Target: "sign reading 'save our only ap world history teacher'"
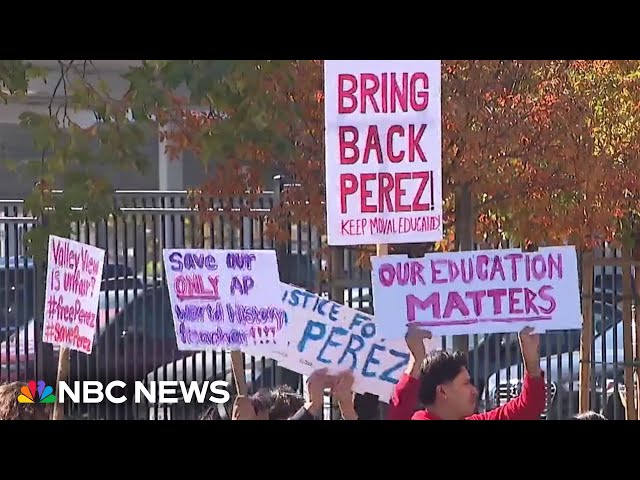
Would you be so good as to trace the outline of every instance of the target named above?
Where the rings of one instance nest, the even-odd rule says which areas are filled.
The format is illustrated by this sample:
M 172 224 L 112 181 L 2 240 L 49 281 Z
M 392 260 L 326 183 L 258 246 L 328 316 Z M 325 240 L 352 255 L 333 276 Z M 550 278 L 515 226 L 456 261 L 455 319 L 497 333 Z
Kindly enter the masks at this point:
M 275 250 L 265 250 L 163 249 L 163 257 L 176 335 L 178 349 L 191 351 L 224 349 L 228 348 L 241 350 L 246 347 L 252 347 L 252 351 L 268 348 L 277 340 L 279 332 L 285 326 L 285 315 L 282 307 L 278 265 Z
M 534 253 L 514 249 L 461 252 L 433 253 L 421 258 L 412 259 L 404 255 L 372 256 L 372 283 L 374 306 L 383 336 L 393 339 L 403 338 L 410 323 L 429 330 L 435 335 L 455 335 L 517 332 L 528 325 L 538 332 L 550 330 L 581 329 L 582 323 L 576 249 L 571 246 L 542 248 Z
M 103 273 L 105 251 L 99 248 L 52 235 L 49 239 L 43 332 L 43 342 L 85 353 L 91 354 L 96 331 L 101 282 Z
M 325 148 L 328 245 L 344 245 L 435 242 L 443 239 L 442 213 L 441 106 L 441 60 L 327 60 L 324 64 L 325 98 Z

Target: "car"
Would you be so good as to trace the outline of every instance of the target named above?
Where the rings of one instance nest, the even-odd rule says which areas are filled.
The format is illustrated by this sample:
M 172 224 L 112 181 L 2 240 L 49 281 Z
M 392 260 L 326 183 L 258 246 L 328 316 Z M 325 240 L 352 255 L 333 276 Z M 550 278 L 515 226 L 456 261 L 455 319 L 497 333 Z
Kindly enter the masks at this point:
M 518 333 L 497 333 L 483 336 L 469 352 L 469 370 L 472 380 L 480 392 L 484 389 L 488 377 L 500 370 L 516 364 L 521 361 Z M 577 351 L 580 346 L 581 330 L 564 330 L 562 331 L 550 331 L 541 335 L 540 342 L 540 356 L 543 357 Z M 623 315 L 622 311 L 610 304 L 597 302 L 593 304 L 594 331 L 603 330 L 617 323 L 622 321 Z
M 0 342 L 4 341 L 35 316 L 35 306 L 37 302 L 35 286 L 35 265 L 32 258 L 20 256 L 5 258 L 0 258 Z M 136 276 L 132 269 L 123 265 L 108 262 L 104 264 L 100 291 L 105 292 L 131 290 L 139 290 L 144 288 L 144 283 L 142 279 Z
M 168 291 L 164 283 L 157 283 L 143 291 L 129 290 L 101 292 L 99 304 L 99 332 L 94 341 L 91 355 L 71 351 L 69 381 L 82 380 L 97 380 L 105 384 L 113 380 L 122 380 L 132 387 L 135 380 L 144 380 L 147 373 L 159 366 L 189 354 L 189 352 L 178 352 Z M 36 368 L 36 351 L 34 337 L 34 324 L 32 320 L 0 345 L 0 381 L 25 381 L 35 378 Z M 122 407 L 97 408 L 98 415 L 112 417 L 116 415 L 132 417 L 132 407 L 128 404 Z M 57 363 L 59 347 L 53 346 L 53 361 Z M 90 413 L 88 408 L 82 414 Z
M 578 412 L 580 351 L 575 350 L 541 357 L 540 368 L 545 372 L 548 385 L 548 407 L 542 417 L 552 419 L 565 419 Z M 607 392 L 612 382 L 620 383 L 622 379 L 622 361 L 624 357 L 623 338 L 623 323 L 620 319 L 614 325 L 603 322 L 595 322 L 594 329 L 596 335 L 593 345 L 593 375 L 595 376 L 597 393 Z M 486 388 L 482 391 L 481 404 L 487 411 L 503 404 L 520 393 L 522 384 L 523 368 L 520 362 L 503 369 L 487 378 Z M 616 357 L 620 363 L 615 365 Z M 601 408 L 602 404 L 594 407 Z
M 139 293 L 109 322 L 94 343 L 94 349 L 90 356 L 84 356 L 72 365 L 72 377 L 78 379 L 88 379 L 101 381 L 105 384 L 113 380 L 123 380 L 127 385 L 123 393 L 129 401 L 123 405 L 109 405 L 109 418 L 120 417 L 135 418 L 137 409 L 133 402 L 134 381 L 144 381 L 149 373 L 165 363 L 172 363 L 193 353 L 178 350 L 168 289 L 164 283 L 158 283 Z M 99 415 L 108 415 L 106 410 Z

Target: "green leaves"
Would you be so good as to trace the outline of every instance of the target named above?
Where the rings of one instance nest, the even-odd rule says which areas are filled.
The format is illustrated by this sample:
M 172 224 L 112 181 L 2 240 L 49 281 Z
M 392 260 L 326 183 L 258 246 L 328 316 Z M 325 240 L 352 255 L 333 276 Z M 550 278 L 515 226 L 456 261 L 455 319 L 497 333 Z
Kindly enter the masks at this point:
M 21 61 L 0 61 L 0 82 L 6 91 L 0 94 L 6 99 L 13 96 L 19 102 L 16 92 L 27 92 L 29 80 L 37 75 L 49 74 L 49 82 L 57 82 L 55 75 L 63 76 L 58 83 L 66 85 L 66 98 L 61 98 L 62 106 L 47 114 L 27 110 L 20 116 L 20 124 L 32 134 L 36 150 L 42 152 L 42 157 L 29 162 L 22 173 L 36 186 L 26 200 L 26 208 L 42 222 L 26 235 L 27 253 L 42 261 L 46 260 L 48 234 L 69 237 L 74 222 L 102 220 L 113 211 L 113 189 L 102 173 L 105 169 L 115 169 L 143 171 L 149 162 L 142 150 L 157 128 L 146 116 L 170 105 L 165 91 L 150 81 L 159 65 L 147 64 L 126 74 L 132 83 L 129 93 L 123 98 L 113 98 L 111 87 L 103 80 L 91 83 L 64 61 L 61 70 L 44 72 Z M 94 111 L 100 119 L 95 125 L 85 128 L 75 123 L 71 111 Z M 130 111 L 135 111 L 138 117 L 134 123 L 128 119 Z

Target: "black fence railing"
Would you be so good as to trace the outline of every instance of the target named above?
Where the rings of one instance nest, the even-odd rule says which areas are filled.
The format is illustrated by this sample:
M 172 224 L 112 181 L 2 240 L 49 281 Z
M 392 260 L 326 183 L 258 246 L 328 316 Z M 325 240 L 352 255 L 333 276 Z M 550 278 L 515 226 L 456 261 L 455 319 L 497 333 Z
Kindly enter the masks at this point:
M 131 381 L 164 380 L 232 380 L 230 356 L 224 352 L 181 352 L 177 350 L 168 295 L 163 274 L 162 249 L 168 247 L 261 249 L 276 248 L 282 280 L 321 293 L 338 302 L 372 313 L 370 272 L 357 261 L 357 253 L 343 248 L 320 254 L 323 240 L 314 228 L 304 223 L 290 224 L 289 241 L 274 246 L 266 232 L 266 218 L 280 196 L 268 191 L 251 205 L 252 215 L 235 221 L 220 215 L 204 219 L 201 213 L 190 208 L 186 192 L 124 191 L 116 194 L 117 213 L 96 223 L 78 222 L 72 225 L 72 238 L 105 249 L 106 261 L 101 285 L 98 330 L 92 355 L 71 353 L 70 380 Z M 57 349 L 41 341 L 45 272 L 24 253 L 24 234 L 38 222 L 25 209 L 21 200 L 0 200 L 0 381 L 45 380 L 49 385 L 55 382 Z M 617 398 L 622 360 L 622 268 L 595 267 L 593 291 L 594 348 L 601 352 L 595 357 L 592 405 L 606 411 L 611 418 L 624 418 L 624 412 Z M 480 410 L 494 408 L 519 391 L 522 366 L 516 335 L 494 334 L 469 336 L 470 373 L 482 396 Z M 543 336 L 541 354 L 551 392 L 546 417 L 565 418 L 578 410 L 580 331 L 548 332 Z M 129 400 L 123 404 L 65 405 L 68 418 L 137 419 L 198 419 L 210 405 L 172 405 L 168 408 L 134 403 L 131 392 L 126 392 Z M 298 391 L 302 391 L 302 377 L 269 360 L 244 356 L 250 390 L 286 383 Z M 357 407 L 362 418 L 372 418 L 384 415 L 385 406 L 370 396 L 358 396 Z M 239 209 L 243 200 L 211 201 L 210 210 Z M 443 348 L 452 348 L 452 338 L 443 338 Z

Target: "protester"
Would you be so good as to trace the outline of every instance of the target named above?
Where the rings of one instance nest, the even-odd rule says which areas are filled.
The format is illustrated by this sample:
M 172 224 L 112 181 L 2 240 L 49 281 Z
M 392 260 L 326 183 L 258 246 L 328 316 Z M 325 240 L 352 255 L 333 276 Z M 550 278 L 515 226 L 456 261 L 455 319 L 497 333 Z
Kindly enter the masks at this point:
M 0 420 L 49 420 L 49 414 L 44 404 L 36 403 L 19 403 L 17 399 L 23 386 L 27 386 L 27 384 L 22 382 L 14 382 L 8 384 L 0 385 Z
M 471 379 L 467 367 L 466 356 L 459 352 L 438 351 L 426 354 L 424 342 L 425 338 L 431 338 L 431 333 L 416 327 L 410 327 L 406 340 L 411 355 L 408 367 L 394 388 L 387 416 L 391 420 L 454 420 L 458 419 L 477 420 L 530 420 L 539 419 L 546 406 L 546 387 L 543 373 L 540 368 L 539 347 L 539 335 L 532 334 L 533 329 L 528 327 L 520 332 L 519 338 L 525 369 L 523 388 L 520 395 L 504 405 L 486 413 L 474 414 L 477 404 L 478 392 Z M 418 399 L 427 408 L 416 411 Z
M 271 404 L 268 410 L 268 420 L 287 420 L 295 414 L 298 410 L 304 406 L 304 397 L 296 392 L 288 385 L 282 385 L 271 391 Z
M 302 406 L 290 419 L 293 420 L 315 420 L 321 418 L 324 405 L 324 396 L 326 388 L 330 388 L 337 402 L 344 420 L 358 420 L 354 405 L 353 385 L 354 379 L 352 372 L 348 370 L 337 375 L 329 375 L 326 368 L 314 371 L 308 381 L 309 401 Z
M 574 420 L 608 420 L 605 416 L 593 411 L 589 411 L 582 413 L 578 414 L 571 418 Z
M 250 396 L 237 396 L 234 402 L 232 413 L 232 420 L 287 420 L 297 412 L 304 404 L 304 398 L 287 385 L 282 385 L 271 390 L 263 389 Z
M 230 419 L 224 405 L 216 404 L 205 411 L 200 418 L 200 420 L 206 420 L 210 421 L 217 420 L 228 420 Z

